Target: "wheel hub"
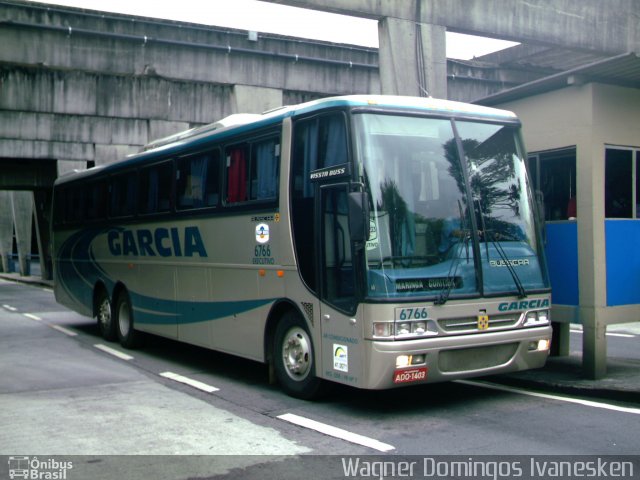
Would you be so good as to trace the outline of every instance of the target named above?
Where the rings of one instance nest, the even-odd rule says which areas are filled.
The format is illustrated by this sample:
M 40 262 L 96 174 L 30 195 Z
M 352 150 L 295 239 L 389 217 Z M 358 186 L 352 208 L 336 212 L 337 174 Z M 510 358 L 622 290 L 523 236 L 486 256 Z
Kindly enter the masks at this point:
M 289 377 L 297 381 L 303 380 L 309 374 L 311 366 L 311 353 L 310 342 L 305 331 L 297 327 L 290 330 L 285 338 L 283 346 L 283 357 L 285 369 Z

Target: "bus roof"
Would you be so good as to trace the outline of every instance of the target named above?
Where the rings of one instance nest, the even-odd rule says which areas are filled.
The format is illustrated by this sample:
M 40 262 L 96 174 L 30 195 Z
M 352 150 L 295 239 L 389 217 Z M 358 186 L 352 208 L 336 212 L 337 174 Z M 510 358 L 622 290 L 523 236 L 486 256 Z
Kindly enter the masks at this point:
M 155 140 L 142 147 L 140 152 L 128 156 L 120 161 L 64 175 L 56 180 L 56 184 L 91 176 L 99 171 L 109 171 L 136 164 L 147 159 L 159 158 L 172 153 L 179 153 L 192 144 L 198 144 L 266 127 L 282 122 L 285 118 L 310 114 L 317 111 L 336 108 L 359 108 L 375 110 L 409 111 L 498 122 L 519 122 L 514 112 L 477 105 L 432 98 L 382 95 L 350 95 L 324 98 L 292 106 L 284 106 L 259 114 L 233 114 L 214 123 L 191 129 L 163 138 Z

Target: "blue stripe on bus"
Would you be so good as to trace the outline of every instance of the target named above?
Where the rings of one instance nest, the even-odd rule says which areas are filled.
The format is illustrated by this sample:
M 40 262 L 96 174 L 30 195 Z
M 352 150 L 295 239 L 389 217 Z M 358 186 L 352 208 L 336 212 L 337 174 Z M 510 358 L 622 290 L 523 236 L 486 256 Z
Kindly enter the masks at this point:
M 141 324 L 157 324 L 164 325 L 196 323 L 210 321 L 245 313 L 273 302 L 276 299 L 263 299 L 217 302 L 191 302 L 160 299 L 139 294 L 129 291 L 134 310 L 134 322 Z

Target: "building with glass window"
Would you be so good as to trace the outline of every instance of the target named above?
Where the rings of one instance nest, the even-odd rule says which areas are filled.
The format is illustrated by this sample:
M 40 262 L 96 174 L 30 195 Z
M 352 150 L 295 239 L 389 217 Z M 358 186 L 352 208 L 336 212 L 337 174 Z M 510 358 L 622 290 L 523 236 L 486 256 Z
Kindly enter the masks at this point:
M 610 324 L 640 321 L 640 119 L 640 59 L 636 53 L 628 53 L 553 75 L 485 98 L 477 102 L 514 111 L 523 122 L 523 131 L 529 154 L 530 173 L 534 187 L 543 195 L 547 242 L 546 248 L 553 291 L 553 317 L 557 324 L 561 349 L 568 351 L 568 323 L 581 323 L 583 327 L 583 365 L 588 377 L 599 378 L 606 372 L 606 326 Z

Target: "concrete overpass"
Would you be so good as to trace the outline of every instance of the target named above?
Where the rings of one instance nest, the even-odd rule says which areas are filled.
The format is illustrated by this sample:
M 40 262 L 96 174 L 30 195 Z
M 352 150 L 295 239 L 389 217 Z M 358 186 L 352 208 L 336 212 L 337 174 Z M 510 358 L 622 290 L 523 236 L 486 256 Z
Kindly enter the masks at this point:
M 447 73 L 445 47 L 445 34 L 447 30 L 516 41 L 527 44 L 560 46 L 582 52 L 596 52 L 611 55 L 640 51 L 640 3 L 635 0 L 407 0 L 400 1 L 332 0 L 265 0 L 275 3 L 379 20 L 379 43 L 381 92 L 391 94 L 424 95 L 426 91 L 434 97 L 447 98 Z
M 236 111 L 257 112 L 277 106 L 335 94 L 364 93 L 388 93 L 469 99 L 458 91 L 448 92 L 448 84 L 475 83 L 476 98 L 517 83 L 542 74 L 530 65 L 516 65 L 512 55 L 508 71 L 489 68 L 481 62 L 449 64 L 449 79 L 445 54 L 445 31 L 450 30 L 536 43 L 518 58 L 533 58 L 537 47 L 555 45 L 573 49 L 572 56 L 640 51 L 640 4 L 633 0 L 409 0 L 398 2 L 373 2 L 365 0 L 274 0 L 279 3 L 379 19 L 380 50 L 229 29 L 66 8 L 15 0 L 0 0 L 0 191 L 0 255 L 6 270 L 15 230 L 21 271 L 25 270 L 33 232 L 38 233 L 45 259 L 48 242 L 46 226 L 49 190 L 54 177 L 71 169 L 85 168 L 119 159 L 152 139 L 216 120 Z M 34 204 L 36 208 L 37 228 L 30 228 Z

